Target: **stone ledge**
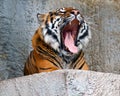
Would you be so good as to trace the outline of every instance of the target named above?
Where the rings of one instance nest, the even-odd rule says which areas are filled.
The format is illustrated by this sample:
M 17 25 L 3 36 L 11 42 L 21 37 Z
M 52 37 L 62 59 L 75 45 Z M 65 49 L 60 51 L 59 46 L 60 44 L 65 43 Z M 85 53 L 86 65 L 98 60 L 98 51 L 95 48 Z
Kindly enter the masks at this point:
M 0 84 L 0 96 L 120 96 L 120 75 L 109 73 L 103 73 L 90 71 L 74 70 L 58 70 L 56 71 L 47 73 L 43 73 L 26 76 L 13 79 L 10 79 L 5 81 L 1 81 Z

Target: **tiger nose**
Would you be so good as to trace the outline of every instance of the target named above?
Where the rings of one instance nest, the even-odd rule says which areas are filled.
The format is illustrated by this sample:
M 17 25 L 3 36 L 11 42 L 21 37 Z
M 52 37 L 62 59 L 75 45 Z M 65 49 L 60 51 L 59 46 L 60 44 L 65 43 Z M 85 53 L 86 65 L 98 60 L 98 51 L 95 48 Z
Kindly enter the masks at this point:
M 80 13 L 79 10 L 72 10 L 71 14 L 78 15 Z

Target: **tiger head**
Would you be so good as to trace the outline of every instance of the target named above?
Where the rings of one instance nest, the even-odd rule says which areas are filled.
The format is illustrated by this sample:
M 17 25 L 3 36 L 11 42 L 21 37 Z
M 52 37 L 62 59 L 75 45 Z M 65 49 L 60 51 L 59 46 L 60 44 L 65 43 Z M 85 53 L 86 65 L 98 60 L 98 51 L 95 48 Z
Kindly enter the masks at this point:
M 41 26 L 40 26 L 42 30 L 42 34 L 43 36 L 44 42 L 51 46 L 52 48 L 60 53 L 64 54 L 65 55 L 77 54 L 82 48 L 88 44 L 89 40 L 91 37 L 91 33 L 88 25 L 84 19 L 84 18 L 78 9 L 77 9 L 70 7 L 68 8 L 61 8 L 51 12 L 44 14 L 37 14 L 38 19 L 40 22 Z

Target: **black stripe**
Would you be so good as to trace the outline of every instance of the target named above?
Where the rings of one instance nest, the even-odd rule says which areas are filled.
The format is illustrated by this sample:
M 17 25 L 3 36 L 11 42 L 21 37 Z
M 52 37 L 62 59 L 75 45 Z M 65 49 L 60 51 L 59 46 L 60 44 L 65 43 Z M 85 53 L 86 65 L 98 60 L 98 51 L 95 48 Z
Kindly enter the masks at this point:
M 81 62 L 82 57 L 83 59 L 84 54 L 81 50 L 80 53 L 78 54 L 80 54 L 78 58 L 76 58 L 75 62 L 74 60 L 75 64 L 73 65 L 73 69 L 75 69 L 78 63 Z
M 82 34 L 85 29 L 85 24 L 84 27 L 81 31 Z
M 80 67 L 79 69 L 82 69 L 85 63 L 85 61 Z
M 48 28 L 46 29 L 48 29 L 47 34 L 51 35 L 59 44 L 59 41 L 56 35 Z
M 53 18 L 52 16 L 50 20 L 51 22 L 52 24 L 53 22 Z
M 46 52 L 41 49 L 42 48 L 38 46 L 37 49 L 37 50 L 39 53 L 48 54 Z
M 55 24 L 56 23 L 52 24 L 52 29 L 53 29 Z
M 47 22 L 48 22 L 48 15 L 47 18 L 45 22 L 46 28 L 50 27 L 49 26 Z
M 79 37 L 79 39 L 84 39 L 87 35 L 88 37 L 88 26 L 86 32 L 84 32 L 82 36 Z
M 57 34 L 57 30 L 55 29 L 54 30 Z
M 48 28 L 47 29 L 47 34 L 52 35 L 52 31 Z
M 56 22 L 59 22 L 60 18 L 57 18 L 55 22 L 54 21 L 54 24 L 52 20 L 53 25 L 52 23 L 52 30 L 55 26 Z M 53 20 L 52 17 L 51 19 Z
M 36 63 L 36 59 L 35 59 L 34 55 L 32 56 L 35 63 Z M 33 52 L 32 53 L 33 55 Z
M 59 17 L 52 25 L 52 30 L 54 28 L 57 21 L 59 21 Z

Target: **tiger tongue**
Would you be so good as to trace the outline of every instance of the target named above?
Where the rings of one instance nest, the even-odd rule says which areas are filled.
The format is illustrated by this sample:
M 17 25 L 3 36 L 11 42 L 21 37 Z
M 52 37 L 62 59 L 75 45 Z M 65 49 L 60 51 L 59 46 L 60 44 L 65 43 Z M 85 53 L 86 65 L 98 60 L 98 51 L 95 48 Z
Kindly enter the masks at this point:
M 69 51 L 73 53 L 77 53 L 78 52 L 78 48 L 74 45 L 74 41 L 73 37 L 72 37 L 70 32 L 66 32 L 65 42 L 64 40 L 65 45 L 69 50 Z

